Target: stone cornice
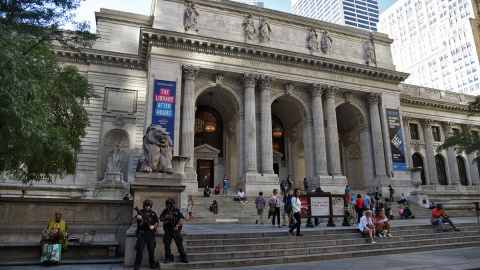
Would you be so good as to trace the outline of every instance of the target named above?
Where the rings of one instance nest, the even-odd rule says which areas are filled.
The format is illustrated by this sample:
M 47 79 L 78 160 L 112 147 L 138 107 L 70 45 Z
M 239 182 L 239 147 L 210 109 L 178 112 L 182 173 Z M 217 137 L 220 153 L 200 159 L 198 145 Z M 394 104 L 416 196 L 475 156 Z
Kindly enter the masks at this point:
M 123 25 L 129 25 L 139 27 L 151 27 L 153 23 L 152 17 L 148 16 L 112 10 L 102 8 L 100 12 L 95 12 L 97 22 L 99 19 Z
M 58 46 L 54 46 L 51 51 L 56 56 L 63 61 L 76 63 L 83 64 L 88 64 L 103 65 L 114 66 L 122 68 L 126 68 L 145 71 L 146 69 L 145 59 L 142 59 L 136 55 L 127 54 L 123 54 L 111 52 L 89 49 L 83 49 L 79 52 Z
M 150 46 L 155 46 L 201 53 L 226 56 L 234 58 L 249 59 L 283 65 L 347 75 L 393 83 L 397 84 L 406 79 L 409 74 L 392 70 L 379 68 L 317 56 L 270 48 L 257 45 L 248 44 L 197 36 L 181 33 L 163 30 L 148 28 L 141 28 L 141 34 L 142 35 L 140 56 L 146 57 L 148 51 Z
M 436 110 L 440 110 L 460 112 L 468 113 L 468 105 L 459 104 L 455 104 L 447 102 L 418 97 L 414 97 L 406 95 L 400 95 L 400 101 L 402 105 L 417 107 L 426 108 L 424 109 L 432 108 Z
M 367 39 L 369 39 L 371 32 L 376 42 L 384 42 L 387 44 L 393 43 L 393 40 L 389 38 L 386 34 L 364 30 L 357 28 L 345 26 L 318 20 L 280 11 L 259 7 L 254 5 L 250 5 L 228 0 L 206 0 L 198 1 L 193 1 L 199 8 L 206 7 L 216 9 L 226 10 L 232 12 L 246 14 L 251 14 L 256 16 L 265 17 L 271 20 L 279 21 L 291 24 L 303 25 L 306 29 L 314 26 L 317 29 L 326 29 L 333 32 L 337 31 Z M 186 2 L 183 0 L 165 0 L 173 2 L 184 3 Z

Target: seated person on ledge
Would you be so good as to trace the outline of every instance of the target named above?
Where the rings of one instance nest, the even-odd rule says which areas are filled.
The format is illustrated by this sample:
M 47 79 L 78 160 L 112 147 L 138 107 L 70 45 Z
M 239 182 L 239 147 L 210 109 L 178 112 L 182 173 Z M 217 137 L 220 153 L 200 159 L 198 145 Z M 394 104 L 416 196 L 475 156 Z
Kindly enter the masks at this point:
M 429 209 L 433 209 L 432 210 L 436 208 L 436 205 L 434 201 L 432 200 L 429 204 Z
M 221 188 L 219 183 L 215 188 L 214 190 L 214 194 L 217 195 L 219 195 Z
M 55 220 L 51 220 L 47 228 L 48 233 L 44 231 L 44 235 L 42 236 L 41 245 L 48 244 L 62 244 L 62 249 L 66 251 L 68 244 L 68 237 L 70 233 L 68 226 L 62 218 L 62 213 L 58 210 L 55 214 Z
M 409 204 L 408 199 L 404 194 L 403 192 L 400 198 L 400 201 L 398 201 L 399 204 L 403 204 L 407 203 L 408 206 Z
M 241 188 L 237 194 L 238 197 L 240 201 L 247 201 L 248 203 L 247 198 L 245 194 Z
M 444 225 L 443 223 L 449 223 L 455 231 L 460 231 L 449 218 L 449 216 L 443 209 L 443 205 L 441 204 L 437 204 L 436 208 L 432 210 L 432 214 L 431 219 L 430 221 L 432 225 L 440 225 L 441 228 L 443 232 L 447 232 L 447 230 Z
M 207 185 L 204 189 L 204 195 L 205 197 L 209 197 L 211 193 L 211 191 Z
M 408 218 L 413 219 L 415 218 L 415 216 L 408 207 L 407 205 L 406 207 L 402 209 L 402 206 L 399 206 L 399 208 L 398 212 L 401 218 L 410 219 Z

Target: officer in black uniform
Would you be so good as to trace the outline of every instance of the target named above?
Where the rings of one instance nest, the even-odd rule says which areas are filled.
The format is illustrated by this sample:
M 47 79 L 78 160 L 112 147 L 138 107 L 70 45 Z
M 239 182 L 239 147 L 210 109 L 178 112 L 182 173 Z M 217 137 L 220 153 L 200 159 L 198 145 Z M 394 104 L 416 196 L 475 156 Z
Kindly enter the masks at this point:
M 188 264 L 187 256 L 184 250 L 183 243 L 183 238 L 181 235 L 182 224 L 185 217 L 183 215 L 178 208 L 175 208 L 175 201 L 170 198 L 165 201 L 166 208 L 160 216 L 160 219 L 163 223 L 164 235 L 163 240 L 165 248 L 165 259 L 164 263 L 168 263 L 174 261 L 174 257 L 171 253 L 171 249 L 170 246 L 173 238 L 176 244 L 181 257 L 181 261 Z
M 143 208 L 138 215 L 133 218 L 132 224 L 137 223 L 137 229 L 136 233 L 137 237 L 137 242 L 135 247 L 136 251 L 135 265 L 134 269 L 137 270 L 141 267 L 143 251 L 146 244 L 149 254 L 149 263 L 151 269 L 156 269 L 156 265 L 154 255 L 154 250 L 156 243 L 155 237 L 156 229 L 158 225 L 159 221 L 157 214 L 151 209 L 153 205 L 152 201 L 147 199 L 143 203 Z

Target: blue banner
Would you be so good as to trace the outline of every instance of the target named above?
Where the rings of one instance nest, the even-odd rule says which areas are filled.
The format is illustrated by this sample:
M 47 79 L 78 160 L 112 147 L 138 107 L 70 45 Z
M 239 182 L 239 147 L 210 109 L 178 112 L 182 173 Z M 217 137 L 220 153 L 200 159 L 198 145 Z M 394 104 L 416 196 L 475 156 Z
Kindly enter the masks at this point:
M 405 171 L 407 168 L 405 156 L 404 146 L 401 126 L 400 119 L 399 110 L 387 109 L 387 122 L 388 120 L 391 147 L 393 166 L 393 170 Z
M 167 130 L 170 134 L 173 144 L 174 138 L 174 134 L 175 108 L 176 86 L 176 82 L 172 81 L 156 80 L 154 82 L 153 106 L 152 119 L 152 124 L 160 125 Z

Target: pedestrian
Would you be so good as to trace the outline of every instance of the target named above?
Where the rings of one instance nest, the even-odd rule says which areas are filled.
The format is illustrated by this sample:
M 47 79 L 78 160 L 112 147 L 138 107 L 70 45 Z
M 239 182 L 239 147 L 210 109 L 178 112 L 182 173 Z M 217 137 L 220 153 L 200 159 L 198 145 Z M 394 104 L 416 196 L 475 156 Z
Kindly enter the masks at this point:
M 305 177 L 303 183 L 304 184 L 305 192 L 308 193 L 309 182 L 308 181 Z
M 193 215 L 193 211 L 194 203 L 193 196 L 191 195 L 189 195 L 187 211 L 189 216 L 189 221 L 193 223 L 195 222 L 194 216 Z
M 350 203 L 351 199 L 350 195 L 351 196 L 350 192 L 349 185 L 346 185 L 345 191 L 346 199 L 347 203 Z
M 286 223 L 286 215 L 288 218 L 288 226 L 290 226 L 291 220 L 291 216 L 292 206 L 291 201 L 292 197 L 289 190 L 286 190 L 285 195 L 283 199 L 283 203 L 284 205 L 282 213 L 283 221 L 283 225 L 281 226 L 287 226 Z
M 171 248 L 170 246 L 173 238 L 177 247 L 179 253 L 181 257 L 181 261 L 185 263 L 189 263 L 183 246 L 183 238 L 181 234 L 182 226 L 184 217 L 180 210 L 175 207 L 175 202 L 172 198 L 168 198 L 165 203 L 166 207 L 160 216 L 160 221 L 163 222 L 163 227 L 164 233 L 163 240 L 165 251 L 165 259 L 164 263 L 172 262 L 174 257 L 171 253 Z
M 123 198 L 123 200 L 130 200 L 129 194 L 127 192 Z
M 224 174 L 224 179 L 222 180 L 223 182 L 223 196 L 227 196 L 228 186 L 229 181 L 226 174 L 225 176 Z
M 294 196 L 291 200 L 293 215 L 296 221 L 295 225 L 291 228 L 290 227 L 289 233 L 293 235 L 293 231 L 296 227 L 296 236 L 302 236 L 304 235 L 300 234 L 301 222 L 300 212 L 301 210 L 300 191 L 297 187 L 294 190 Z
M 213 208 L 213 212 L 215 215 L 218 214 L 218 204 L 216 200 L 215 199 L 210 207 Z
M 137 270 L 140 268 L 142 262 L 143 252 L 145 245 L 147 246 L 149 257 L 149 263 L 151 269 L 156 269 L 156 262 L 154 257 L 155 239 L 156 230 L 158 225 L 159 221 L 157 214 L 152 210 L 153 202 L 147 199 L 143 203 L 143 210 L 138 211 L 137 215 L 133 218 L 132 223 L 133 224 L 137 223 L 137 231 L 136 229 L 137 241 L 135 246 L 136 252 L 135 262 L 134 265 L 134 269 Z
M 368 194 L 363 198 L 363 207 L 364 211 L 366 210 L 370 210 L 371 208 L 371 202 L 370 193 L 366 193 Z
M 390 202 L 394 202 L 393 198 L 394 190 L 391 186 L 390 184 L 388 189 L 389 191 L 389 198 Z
M 285 194 L 286 186 L 285 180 L 282 180 L 281 185 L 280 183 L 281 190 L 281 194 L 283 195 Z
M 26 198 L 28 194 L 27 190 L 22 190 L 22 194 L 21 198 Z
M 355 207 L 356 207 L 355 209 L 357 213 L 357 223 L 359 223 L 361 218 L 363 215 L 364 210 L 363 205 L 363 200 L 360 193 L 356 195 L 358 196 L 357 197 Z
M 277 219 L 278 228 L 280 228 L 280 213 L 281 201 L 277 196 L 278 192 L 278 188 L 273 190 L 273 194 L 270 198 L 269 204 L 270 206 L 274 206 L 274 210 L 272 214 L 272 225 L 274 229 L 275 227 L 275 216 Z
M 293 181 L 290 175 L 288 175 L 286 183 L 287 185 L 288 190 L 291 190 L 293 183 Z
M 263 213 L 265 208 L 266 202 L 264 198 L 263 197 L 263 192 L 259 192 L 259 196 L 255 199 L 256 208 L 257 210 L 257 217 L 256 224 L 258 224 L 259 220 L 263 226 Z
M 385 198 L 385 202 L 384 206 L 385 210 L 385 215 L 386 215 L 388 219 L 392 219 L 391 210 L 391 205 L 390 200 L 389 198 Z

